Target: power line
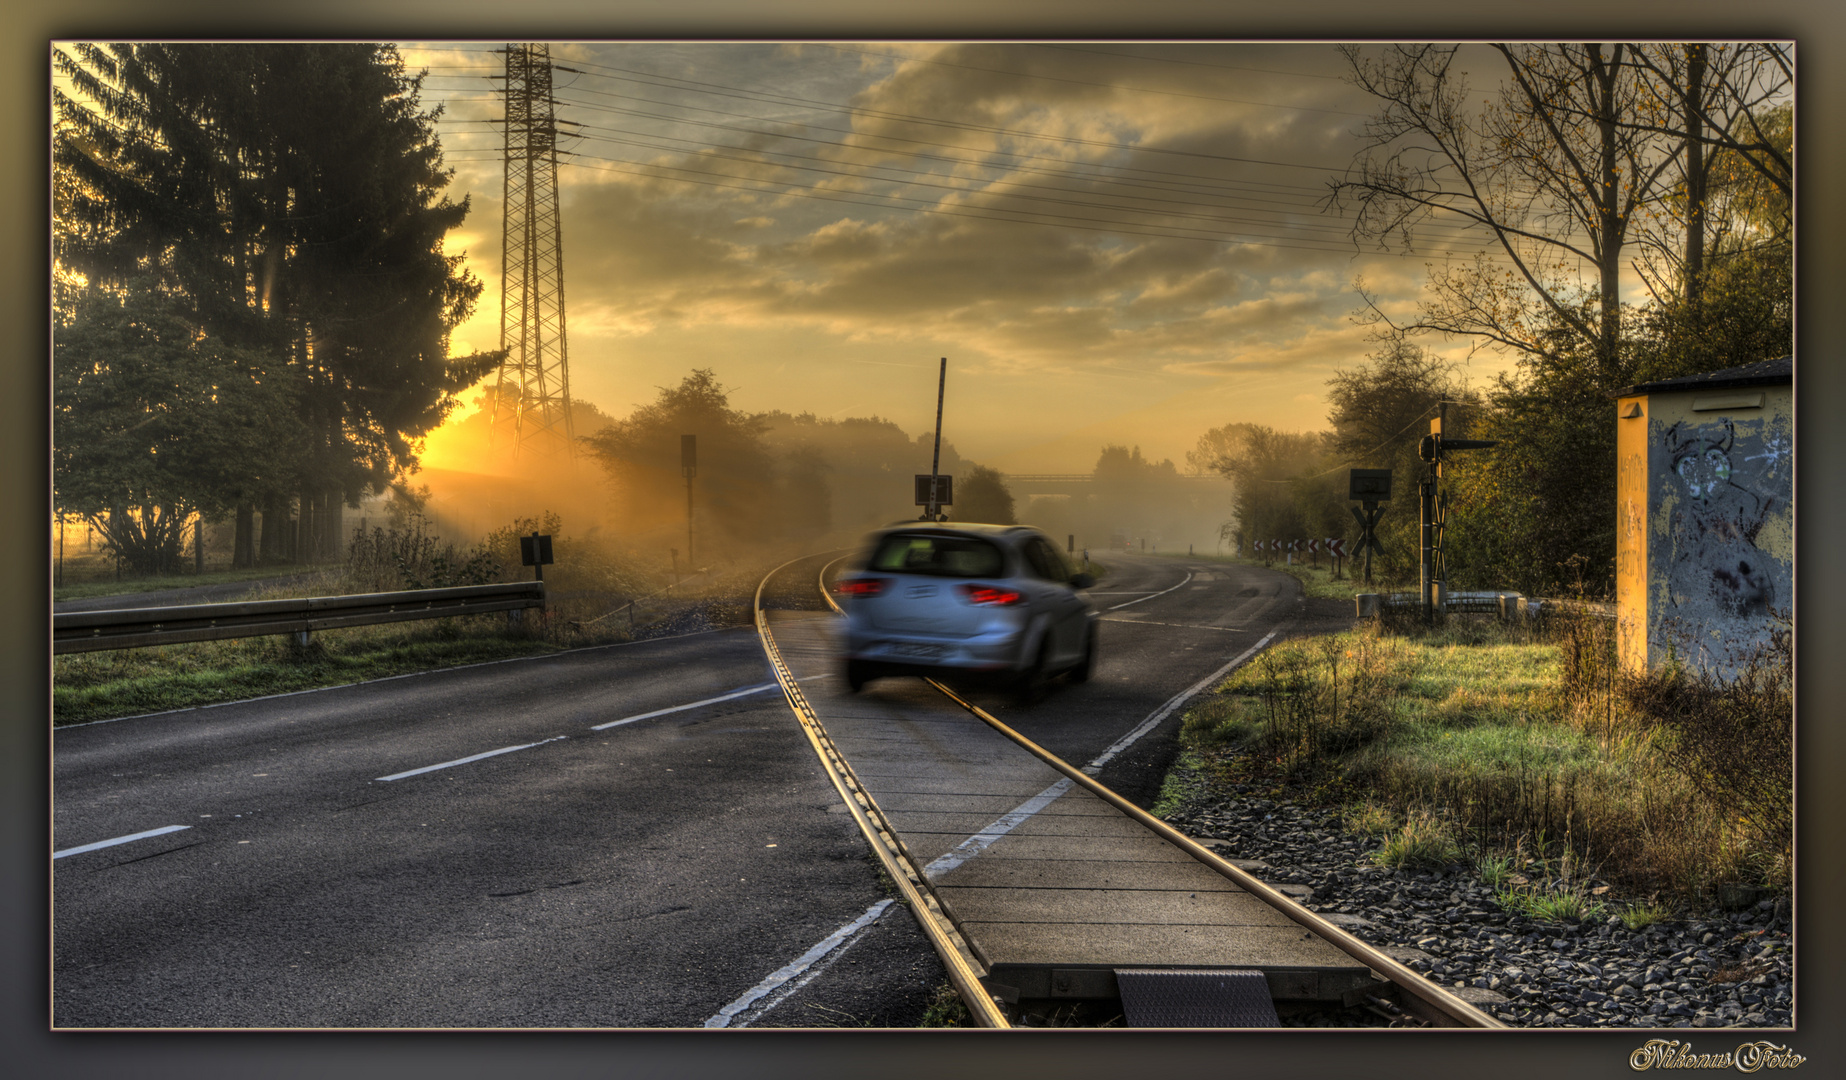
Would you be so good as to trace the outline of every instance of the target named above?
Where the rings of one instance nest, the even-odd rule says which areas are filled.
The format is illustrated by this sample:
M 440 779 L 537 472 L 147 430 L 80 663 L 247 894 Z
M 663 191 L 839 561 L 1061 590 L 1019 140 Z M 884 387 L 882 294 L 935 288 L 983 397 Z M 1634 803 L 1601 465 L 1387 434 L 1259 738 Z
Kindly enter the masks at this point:
M 852 170 L 814 165 L 788 165 L 762 161 L 761 157 L 749 157 L 723 153 L 699 153 L 696 160 L 718 159 L 746 163 L 774 164 L 779 168 L 832 175 L 873 179 L 910 186 L 917 186 L 1012 200 L 1029 201 L 1132 213 L 1204 220 L 1225 224 L 1272 225 L 1281 223 L 1255 219 L 1196 214 L 1184 211 L 1095 202 L 1051 196 L 1014 194 L 993 190 L 1002 185 L 1025 187 L 1068 194 L 1084 194 L 1080 189 L 1001 179 L 984 188 L 931 180 L 868 176 L 868 171 L 907 173 L 913 175 L 934 176 L 941 175 L 891 166 L 862 165 Z M 616 139 L 593 135 L 583 135 L 588 140 L 682 153 L 684 149 L 636 139 Z M 1291 229 L 1324 232 L 1345 232 L 1338 224 L 1297 223 L 1287 226 Z M 1129 196 L 1147 201 L 1170 202 L 1182 206 L 1214 208 L 1213 204 L 1161 199 L 1147 196 Z M 827 161 L 819 158 L 776 151 L 760 151 L 756 153 L 807 161 Z M 745 147 L 717 147 L 747 152 Z M 584 126 L 594 130 L 612 130 L 589 125 Z M 660 135 L 670 141 L 691 142 Z
M 1087 194 L 1080 189 L 1038 184 L 1004 178 L 990 181 L 986 187 L 929 180 L 906 179 L 887 175 L 873 176 L 869 171 L 887 174 L 906 173 L 915 176 L 934 176 L 929 171 L 895 166 L 862 165 L 856 167 L 858 171 L 762 161 L 778 168 L 875 179 L 888 183 L 920 186 L 1017 201 L 1037 201 L 1148 216 L 1161 215 L 1210 221 L 1223 225 L 1261 225 L 1270 223 L 1233 216 L 1225 217 L 1155 209 L 1127 204 L 1113 206 L 1085 201 L 995 191 L 994 187 L 1001 185 L 1078 195 Z M 798 105 L 842 112 L 852 115 L 932 124 L 993 133 L 1005 133 L 1058 142 L 1075 142 L 1133 151 L 1167 150 L 1094 140 L 1071 140 L 1061 137 L 983 125 L 965 125 L 912 115 L 869 110 L 785 95 L 759 94 L 721 84 L 682 79 L 628 68 L 579 62 L 587 66 L 639 75 L 664 82 L 645 82 L 616 75 L 603 75 L 567 65 L 559 65 L 562 69 L 593 78 L 608 78 L 700 94 L 715 94 L 784 105 Z M 1293 203 L 1241 193 L 1230 182 L 1216 178 L 1159 170 L 1101 166 L 1036 155 L 1002 152 L 998 154 L 1016 161 L 1053 160 L 1070 170 L 1073 165 L 1081 169 L 1111 169 L 1165 178 L 1161 180 L 1131 179 L 1110 175 L 1106 172 L 1076 171 L 1057 172 L 1018 165 L 1014 169 L 1115 187 L 1145 187 L 1177 194 L 1192 194 L 1226 198 L 1249 203 L 1266 203 L 1288 209 L 1308 210 L 1314 203 Z M 577 87 L 577 93 L 657 105 L 674 110 L 700 112 L 780 126 L 795 126 L 849 137 L 980 153 L 980 148 L 939 142 L 834 128 L 797 121 L 770 120 L 756 115 Z M 801 141 L 853 152 L 872 152 L 872 147 L 856 146 L 834 139 L 818 138 L 679 116 L 672 116 L 563 98 L 557 102 L 588 110 L 626 115 L 673 124 L 707 127 L 738 132 L 755 137 Z M 584 138 L 675 153 L 688 153 L 686 149 L 639 140 L 651 138 L 692 145 L 703 151 L 712 148 L 799 161 L 823 161 L 827 159 L 781 151 L 712 144 L 670 135 L 647 135 L 627 129 L 595 125 L 582 125 L 585 129 L 632 136 L 636 138 L 605 138 L 586 134 Z M 1104 224 L 1130 225 L 1117 219 L 1090 217 L 1078 218 L 1046 212 L 989 207 L 991 214 L 966 215 L 998 220 L 1011 213 L 1083 222 L 1087 225 Z M 1120 197 L 1145 203 L 1160 202 L 1203 209 L 1237 209 L 1223 204 L 1197 203 L 1181 199 L 1166 199 L 1156 196 L 1130 194 Z M 1439 241 L 1457 241 L 1469 236 L 1470 230 L 1465 224 L 1452 232 L 1447 225 L 1425 226 L 1426 237 Z M 757 184 L 776 183 L 790 196 L 801 196 L 801 192 L 787 189 L 797 186 L 784 181 L 770 181 L 693 169 L 680 169 L 675 171 L 700 173 Z M 1245 163 L 1282 164 L 1313 168 L 1323 167 L 1184 151 L 1167 151 L 1175 154 Z M 1222 242 L 1251 242 L 1251 236 L 1273 241 L 1283 239 L 1272 233 L 1248 231 L 1218 234 Z M 1278 221 L 1273 224 L 1297 233 L 1308 231 L 1326 232 L 1338 229 L 1337 225 Z M 574 156 L 649 169 L 671 169 L 675 167 L 620 158 L 580 154 Z M 961 165 L 986 165 L 985 161 L 973 161 L 967 158 L 910 151 L 919 158 Z M 1279 244 L 1265 244 L 1311 251 L 1358 251 L 1357 246 L 1344 244 L 1334 248 Z M 1139 234 L 1148 235 L 1167 235 L 1192 239 L 1208 239 L 1194 234 L 1209 230 L 1179 225 L 1186 233 Z M 723 153 L 714 154 L 699 152 L 698 157 L 754 162 L 761 158 L 739 158 Z M 1448 255 L 1484 254 L 1491 250 L 1483 248 L 1448 249 Z M 1319 192 L 1320 189 L 1270 183 L 1261 187 Z M 895 198 L 902 202 L 916 202 L 920 200 L 864 193 L 867 199 Z M 1246 182 L 1242 190 L 1262 190 Z M 861 205 L 877 205 L 854 198 Z M 1379 252 L 1388 255 L 1409 255 L 1405 253 Z M 761 191 L 763 188 L 745 188 L 741 190 Z M 1028 223 L 1049 224 L 1054 222 L 1034 221 Z M 457 156 L 454 160 L 465 161 L 470 159 Z M 1208 188 L 1202 192 L 1194 187 Z M 843 201 L 835 197 L 828 201 Z M 1303 237 L 1311 243 L 1313 237 Z
M 1142 153 L 1158 153 L 1207 160 L 1335 172 L 1336 166 L 1282 161 L 1118 143 L 1071 136 L 1060 136 L 999 126 L 947 120 L 937 118 L 750 91 L 711 83 L 702 83 L 628 69 L 610 67 L 609 69 L 690 84 L 698 89 L 692 91 L 721 96 L 795 104 L 869 118 L 907 122 L 964 130 Z M 673 103 L 635 98 L 644 101 L 673 107 L 694 108 Z M 629 81 L 641 81 L 616 75 L 600 77 Z M 664 86 L 658 82 L 643 85 Z M 662 88 L 681 89 L 675 85 Z
M 1085 139 L 871 109 L 782 95 L 765 94 L 740 88 L 612 67 L 666 82 L 642 83 L 659 88 L 811 108 L 856 117 L 905 122 L 1072 145 L 1087 145 L 1130 152 L 1166 154 L 1212 161 L 1309 169 L 1333 174 L 1344 167 L 1234 156 Z M 606 91 L 576 88 L 580 93 L 764 123 L 786 124 L 841 135 L 981 152 L 983 148 L 811 124 L 801 121 L 773 120 L 757 115 Z M 1148 169 L 1132 170 L 1157 175 L 1180 176 L 1199 183 L 1227 183 L 1217 178 Z M 613 109 L 672 122 L 725 126 L 706 121 Z M 1265 182 L 1265 187 L 1320 192 L 1321 187 Z M 628 82 L 643 82 L 622 76 L 579 72 L 590 76 Z M 611 109 L 586 102 L 560 101 L 592 109 Z M 1040 156 L 998 151 L 1008 157 L 1029 158 Z
M 1303 106 L 1296 106 L 1203 94 L 1130 86 L 1114 83 L 1008 70 L 920 57 L 909 57 L 819 42 L 804 43 L 833 50 L 988 73 L 1008 75 L 1021 78 L 1099 87 L 1122 91 L 1297 111 L 1319 112 L 1360 117 L 1369 115 L 1342 110 Z M 611 70 L 632 70 L 612 67 Z
M 1141 60 L 1151 62 L 1215 68 L 1220 70 L 1243 71 L 1336 81 L 1344 81 L 1341 76 L 1224 64 L 1162 56 L 1156 57 L 1095 48 L 1087 48 L 1071 43 L 1040 43 L 1033 43 L 1036 47 Z M 1283 109 L 1288 106 L 1275 106 Z
M 889 208 L 919 212 L 932 212 L 990 220 L 1009 220 L 1025 224 L 1056 225 L 1050 221 L 1038 221 L 1012 216 L 1019 214 L 1058 218 L 1071 222 L 1084 222 L 1083 226 L 1069 224 L 1057 227 L 1086 227 L 1094 231 L 1119 231 L 1127 234 L 1155 236 L 1180 239 L 1208 240 L 1221 243 L 1241 243 L 1292 250 L 1353 254 L 1357 251 L 1350 243 L 1340 243 L 1335 246 L 1315 246 L 1270 242 L 1285 239 L 1272 233 L 1254 232 L 1219 232 L 1214 234 L 1202 228 L 1176 227 L 1188 230 L 1184 233 L 1157 231 L 1134 227 L 1148 225 L 1144 222 L 1127 222 L 1112 218 L 1084 217 L 990 207 L 991 213 L 977 214 L 943 210 L 931 210 L 926 206 L 889 205 L 893 203 L 921 203 L 925 201 L 894 195 L 882 195 L 871 191 L 851 193 L 862 197 L 847 199 L 837 195 L 823 196 L 792 182 L 714 172 L 707 170 L 570 151 L 570 156 L 577 159 L 635 166 L 631 169 L 609 169 L 601 170 L 733 189 L 781 196 L 811 198 L 869 206 L 885 205 Z M 711 181 L 707 182 L 680 176 L 659 176 L 639 170 L 657 170 L 719 177 L 762 186 L 748 187 Z M 915 181 L 889 181 L 894 183 L 947 188 L 973 195 L 982 194 L 981 190 Z M 1380 251 L 1368 253 L 1377 256 L 1399 258 L 1429 258 L 1429 254 Z M 778 165 L 777 168 L 798 168 L 808 171 L 832 172 L 838 175 L 855 176 L 862 174 L 837 170 L 820 170 L 807 167 Z M 1479 252 L 1452 248 L 1447 255 L 1471 255 Z M 700 155 L 701 158 L 717 157 L 749 163 L 749 159 L 737 159 L 722 155 Z M 1338 227 L 1297 225 L 1290 227 L 1332 230 Z M 481 161 L 492 159 L 458 157 L 454 160 Z M 1000 194 L 1006 198 L 1032 198 Z M 1114 229 L 1102 227 L 1112 224 L 1121 227 Z M 652 147 L 677 152 L 674 148 Z M 1159 211 L 1135 211 L 1151 214 Z M 644 142 L 631 145 L 650 146 Z M 870 200 L 887 200 L 883 204 Z M 626 142 L 622 140 L 599 140 L 604 141 Z
M 685 83 L 694 88 L 688 91 L 692 93 L 719 93 L 724 96 L 741 97 L 752 100 L 772 101 L 779 104 L 798 104 L 845 112 L 855 115 L 879 116 L 896 119 L 938 123 L 930 118 L 916 117 L 910 114 L 885 113 L 875 110 L 867 110 L 783 95 L 759 95 L 733 87 L 693 80 L 685 80 L 630 68 L 594 64 L 586 66 L 600 67 L 612 71 L 618 71 L 641 75 L 654 79 L 662 79 Z M 805 141 L 847 149 L 867 149 L 850 146 L 837 140 L 821 139 L 784 133 L 770 133 L 753 128 L 741 128 L 735 125 L 724 124 L 681 117 L 663 116 L 659 114 L 566 100 L 564 103 L 573 104 L 577 107 L 634 116 L 670 123 L 716 127 L 723 130 L 741 131 L 748 134 Z M 750 114 L 741 114 L 725 110 L 717 110 L 675 102 L 665 102 L 647 98 L 636 98 L 629 95 L 584 89 L 578 92 L 624 100 L 636 100 L 673 109 L 686 109 L 751 120 L 756 122 L 789 123 L 785 121 L 767 121 L 763 118 Z M 860 132 L 842 130 L 797 122 L 793 122 L 798 126 L 862 138 L 874 138 L 889 141 L 911 142 L 953 149 L 975 150 L 976 148 Z M 1469 235 L 1470 231 L 1466 225 L 1451 233 L 1448 226 L 1436 225 L 1424 227 L 1431 239 L 1440 240 L 1445 239 L 1454 240 Z M 1217 184 L 1223 182 L 1212 178 L 1199 177 L 1192 174 L 1176 174 L 1151 170 L 1134 170 L 1152 175 L 1183 177 L 1190 183 L 1203 184 Z M 1123 186 L 1147 184 L 1147 181 L 1125 181 L 1103 176 L 1085 174 L 1079 178 Z M 1249 202 L 1267 202 L 1281 206 L 1303 206 L 1298 203 L 1292 204 L 1245 195 L 1229 196 Z M 597 77 L 604 77 L 633 82 L 642 80 L 626 79 L 621 76 L 601 76 L 569 66 L 559 65 L 562 69 Z M 917 155 L 964 164 L 976 164 L 963 158 L 945 158 L 935 155 Z M 1299 190 L 1321 193 L 1321 189 L 1302 188 L 1294 185 L 1269 184 L 1268 187 L 1293 187 Z M 796 158 L 801 156 L 778 151 L 757 151 Z M 672 89 L 682 88 L 658 82 L 643 84 Z M 603 128 L 623 134 L 641 134 L 623 129 Z M 1010 155 L 1020 159 L 1031 160 L 1039 157 L 1035 155 Z M 664 135 L 654 137 L 687 142 L 694 142 Z M 1150 212 L 1139 208 L 1124 207 L 1131 212 L 1144 213 Z M 889 171 L 896 171 L 896 167 L 878 166 Z M 1057 139 L 1062 138 L 1057 136 L 1037 136 L 1042 138 Z M 1307 226 L 1311 228 L 1324 229 L 1328 226 Z M 670 148 L 654 146 L 651 148 L 672 150 Z M 1238 159 L 1249 161 L 1259 161 L 1262 159 Z M 1178 153 L 1193 153 L 1182 151 L 1174 151 Z M 1062 162 L 1068 166 L 1073 163 Z M 596 125 L 585 125 L 592 128 Z
M 791 198 L 805 198 L 922 213 L 1126 235 L 1136 235 L 1224 244 L 1233 243 L 1251 246 L 1329 254 L 1354 253 L 1351 247 L 1318 247 L 1241 238 L 1239 234 L 1209 234 L 1203 229 L 1184 232 L 1160 231 L 1092 219 L 1070 218 L 1064 221 L 1042 221 L 1016 216 L 1019 212 L 973 213 L 934 205 L 904 206 L 892 203 L 919 203 L 923 200 L 870 193 L 852 193 L 864 198 L 851 198 L 808 190 L 790 190 L 788 184 L 772 188 L 744 184 L 772 184 L 776 182 L 721 173 L 572 153 L 573 157 L 612 163 L 602 166 L 577 163 L 578 167 L 669 181 L 695 184 Z M 642 170 L 652 169 L 712 176 L 745 182 L 732 183 L 681 176 L 658 176 Z M 1370 253 L 1379 257 L 1423 257 L 1386 251 Z M 1065 217 L 1051 214 L 1037 214 L 1033 217 Z M 623 164 L 637 166 L 633 168 L 610 167 Z

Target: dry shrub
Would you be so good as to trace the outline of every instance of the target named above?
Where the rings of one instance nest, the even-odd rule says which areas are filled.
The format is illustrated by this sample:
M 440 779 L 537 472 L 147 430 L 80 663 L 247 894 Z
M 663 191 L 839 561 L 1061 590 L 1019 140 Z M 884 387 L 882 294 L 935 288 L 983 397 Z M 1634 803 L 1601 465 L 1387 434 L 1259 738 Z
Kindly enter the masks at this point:
M 1793 783 L 1793 657 L 1791 628 L 1785 618 L 1768 642 L 1734 658 L 1730 678 L 1710 669 L 1695 671 L 1674 664 L 1626 681 L 1622 689 L 1626 704 L 1640 723 L 1660 735 L 1663 761 L 1696 797 L 1702 811 L 1726 825 L 1729 835 L 1722 847 L 1733 864 L 1726 872 L 1778 885 L 1788 880 L 1794 822 Z
M 405 513 L 403 522 L 388 528 L 376 527 L 369 533 L 357 528 L 348 545 L 344 584 L 351 592 L 370 593 L 487 584 L 501 579 L 502 564 L 487 547 L 479 546 L 463 551 L 427 531 L 428 521 L 418 510 Z

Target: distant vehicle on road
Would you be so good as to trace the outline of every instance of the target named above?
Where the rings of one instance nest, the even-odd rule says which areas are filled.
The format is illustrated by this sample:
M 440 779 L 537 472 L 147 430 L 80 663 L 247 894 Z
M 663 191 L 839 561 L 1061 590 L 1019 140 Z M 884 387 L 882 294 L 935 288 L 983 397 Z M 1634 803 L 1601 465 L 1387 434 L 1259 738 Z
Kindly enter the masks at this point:
M 833 587 L 847 614 L 843 662 L 846 681 L 855 693 L 874 678 L 896 675 L 919 675 L 1008 686 L 1026 703 L 1037 699 L 1051 680 L 1062 673 L 1073 683 L 1088 680 L 1097 659 L 1099 614 L 1083 591 L 1095 583 L 1090 574 L 1073 571 L 1049 537 L 1030 527 L 975 524 L 919 524 L 889 527 L 872 534 L 863 553 Z

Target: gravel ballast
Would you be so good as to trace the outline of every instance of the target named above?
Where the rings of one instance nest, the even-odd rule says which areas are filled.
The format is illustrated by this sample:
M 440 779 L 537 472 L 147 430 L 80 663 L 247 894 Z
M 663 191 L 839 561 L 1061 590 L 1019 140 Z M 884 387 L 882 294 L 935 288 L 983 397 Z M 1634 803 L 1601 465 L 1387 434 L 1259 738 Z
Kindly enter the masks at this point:
M 1261 861 L 1256 876 L 1292 894 L 1376 947 L 1418 949 L 1403 962 L 1514 1027 L 1691 1027 L 1792 1027 L 1792 922 L 1787 899 L 1764 900 L 1742 911 L 1712 911 L 1629 931 L 1613 913 L 1578 922 L 1539 920 L 1499 907 L 1490 888 L 1459 864 L 1437 871 L 1392 870 L 1373 863 L 1377 839 L 1345 831 L 1337 813 L 1254 796 L 1237 784 L 1215 790 L 1179 765 L 1187 796 L 1165 820 L 1228 859 Z

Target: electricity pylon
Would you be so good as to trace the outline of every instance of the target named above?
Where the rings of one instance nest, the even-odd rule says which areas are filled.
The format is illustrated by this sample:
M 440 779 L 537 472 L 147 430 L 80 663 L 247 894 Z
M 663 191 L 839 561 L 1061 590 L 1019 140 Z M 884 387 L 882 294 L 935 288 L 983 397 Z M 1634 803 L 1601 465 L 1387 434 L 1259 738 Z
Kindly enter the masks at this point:
M 552 459 L 567 463 L 574 461 L 557 168 L 557 132 L 548 44 L 510 44 L 504 49 L 505 67 L 503 276 L 500 341 L 506 352 L 496 383 L 492 431 L 495 450 L 512 458 Z

